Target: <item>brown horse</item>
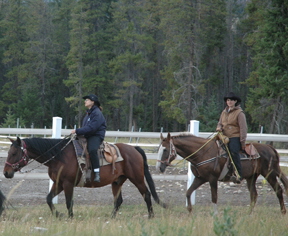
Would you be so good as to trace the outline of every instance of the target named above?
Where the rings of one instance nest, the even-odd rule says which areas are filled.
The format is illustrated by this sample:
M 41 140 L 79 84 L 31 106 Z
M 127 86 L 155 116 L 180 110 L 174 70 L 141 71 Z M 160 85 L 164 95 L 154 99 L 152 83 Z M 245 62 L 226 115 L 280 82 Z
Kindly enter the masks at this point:
M 48 174 L 54 183 L 46 199 L 47 203 L 51 209 L 52 213 L 58 216 L 59 212 L 55 210 L 52 199 L 61 192 L 64 191 L 69 217 L 73 217 L 73 189 L 80 181 L 82 173 L 78 163 L 74 148 L 70 138 L 66 139 L 52 139 L 36 138 L 20 139 L 18 136 L 16 140 L 9 139 L 12 143 L 8 152 L 7 160 L 3 172 L 6 178 L 13 178 L 15 172 L 19 170 L 29 162 L 29 160 L 34 160 L 48 167 Z M 121 190 L 123 183 L 128 179 L 137 187 L 144 199 L 148 208 L 149 218 L 154 216 L 151 199 L 150 190 L 155 201 L 165 208 L 165 204 L 160 201 L 156 192 L 154 183 L 148 168 L 145 152 L 139 147 L 135 147 L 118 142 L 117 146 L 124 160 L 119 162 L 116 162 L 114 172 L 112 170 L 112 165 L 101 166 L 100 170 L 101 182 L 86 182 L 84 186 L 89 188 L 100 187 L 111 184 L 114 197 L 114 208 L 112 212 L 113 219 L 123 201 Z M 147 181 L 150 191 L 147 189 L 144 178 Z M 95 179 L 93 175 L 91 179 Z
M 0 217 L 2 213 L 5 209 L 5 204 L 6 198 L 2 192 L 1 190 L 0 193 Z
M 190 213 L 192 212 L 192 207 L 190 197 L 194 190 L 195 190 L 203 184 L 209 182 L 211 190 L 212 201 L 216 207 L 217 201 L 217 197 L 218 179 L 225 164 L 228 157 L 219 156 L 219 150 L 216 142 L 216 138 L 208 139 L 201 138 L 189 134 L 187 135 L 171 136 L 169 132 L 166 139 L 161 135 L 162 142 L 159 149 L 159 161 L 156 167 L 163 173 L 168 165 L 176 158 L 177 154 L 186 159 L 191 163 L 191 170 L 196 177 L 186 193 L 187 201 L 187 208 Z M 279 156 L 276 150 L 272 146 L 264 144 L 254 143 L 253 144 L 259 153 L 260 158 L 256 159 L 245 158 L 247 159 L 241 160 L 243 175 L 247 182 L 247 186 L 250 193 L 250 211 L 254 208 L 258 196 L 255 184 L 258 176 L 261 175 L 267 180 L 274 190 L 278 198 L 280 204 L 281 212 L 285 214 L 286 210 L 283 198 L 283 191 L 277 180 L 276 176 L 281 180 L 284 186 L 286 195 L 288 192 L 288 180 L 281 170 L 279 164 Z

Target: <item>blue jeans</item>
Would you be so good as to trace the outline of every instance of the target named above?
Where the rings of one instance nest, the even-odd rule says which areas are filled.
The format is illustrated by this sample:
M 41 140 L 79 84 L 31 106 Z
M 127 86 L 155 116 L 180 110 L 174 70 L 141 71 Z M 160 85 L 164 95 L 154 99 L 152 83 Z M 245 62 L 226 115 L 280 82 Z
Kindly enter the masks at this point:
M 93 170 L 97 168 L 100 168 L 100 165 L 98 155 L 98 149 L 101 144 L 103 141 L 103 139 L 97 136 L 91 136 L 87 138 L 87 147 Z
M 240 176 L 240 177 L 244 177 L 242 175 L 242 169 L 240 157 L 239 152 L 240 151 L 242 147 L 241 148 L 240 138 L 238 137 L 232 137 L 234 138 L 229 138 L 229 140 L 228 147 L 233 161 Z

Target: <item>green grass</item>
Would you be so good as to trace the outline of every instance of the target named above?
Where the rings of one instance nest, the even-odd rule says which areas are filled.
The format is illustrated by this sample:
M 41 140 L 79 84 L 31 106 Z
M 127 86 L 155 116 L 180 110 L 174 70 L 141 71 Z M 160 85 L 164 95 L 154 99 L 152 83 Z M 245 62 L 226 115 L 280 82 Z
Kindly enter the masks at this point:
M 212 211 L 212 207 L 204 206 L 194 206 L 194 212 L 190 216 L 184 207 L 174 207 L 167 210 L 163 209 L 158 206 L 154 206 L 155 216 L 153 219 L 148 219 L 146 209 L 144 205 L 134 206 L 126 206 L 120 209 L 120 214 L 117 215 L 116 219 L 110 219 L 111 206 L 75 206 L 74 211 L 74 218 L 71 220 L 64 217 L 60 218 L 56 218 L 50 215 L 47 205 L 39 205 L 41 206 L 19 208 L 18 210 L 8 209 L 0 219 L 0 234 L 4 236 L 25 235 L 64 235 L 62 236 L 79 235 L 83 236 L 90 235 L 102 235 L 109 236 L 113 235 L 122 236 L 148 236 L 159 235 L 172 236 L 201 235 L 205 236 L 216 235 L 239 235 L 244 236 L 251 235 L 264 236 L 279 235 L 283 236 L 288 235 L 287 226 L 287 217 L 280 214 L 279 207 L 266 207 L 258 206 L 252 215 L 248 215 L 248 207 L 224 206 L 218 207 L 218 214 L 213 216 Z M 65 205 L 57 205 L 57 209 L 66 214 Z

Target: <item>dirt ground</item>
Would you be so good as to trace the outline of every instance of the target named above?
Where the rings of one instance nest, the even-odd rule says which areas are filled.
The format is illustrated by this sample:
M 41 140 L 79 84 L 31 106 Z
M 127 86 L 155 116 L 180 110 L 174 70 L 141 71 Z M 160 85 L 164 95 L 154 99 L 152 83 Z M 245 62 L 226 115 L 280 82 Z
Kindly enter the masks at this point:
M 0 190 L 5 194 L 9 201 L 14 206 L 32 206 L 42 204 L 46 204 L 46 196 L 48 192 L 49 184 L 49 180 L 23 179 L 25 180 L 13 179 L 0 178 Z M 154 180 L 160 199 L 170 205 L 177 205 L 185 207 L 185 195 L 187 187 L 187 180 Z M 113 198 L 111 188 L 109 185 L 101 188 L 96 189 L 80 188 L 76 187 L 74 194 L 74 206 L 81 205 L 109 205 L 113 206 Z M 246 181 L 244 180 L 239 186 L 232 183 L 219 183 L 218 194 L 218 205 L 227 204 L 241 206 L 248 206 L 250 201 L 249 198 L 249 193 L 246 186 Z M 259 180 L 257 181 L 258 199 L 257 205 L 269 205 L 278 206 L 278 200 L 270 185 Z M 123 186 L 122 192 L 124 201 L 122 206 L 138 204 L 144 204 L 143 199 L 134 185 L 130 181 L 126 181 Z M 207 205 L 211 204 L 210 186 L 206 183 L 196 191 L 196 205 Z M 178 168 L 169 167 L 166 171 L 165 175 L 186 175 L 188 170 L 184 167 Z M 58 204 L 65 204 L 64 194 L 62 192 L 58 198 Z M 150 166 L 150 172 L 154 175 L 160 175 L 156 171 L 154 166 Z M 47 167 L 42 167 L 32 172 L 47 172 Z M 4 165 L 3 159 L 0 163 L 1 173 Z

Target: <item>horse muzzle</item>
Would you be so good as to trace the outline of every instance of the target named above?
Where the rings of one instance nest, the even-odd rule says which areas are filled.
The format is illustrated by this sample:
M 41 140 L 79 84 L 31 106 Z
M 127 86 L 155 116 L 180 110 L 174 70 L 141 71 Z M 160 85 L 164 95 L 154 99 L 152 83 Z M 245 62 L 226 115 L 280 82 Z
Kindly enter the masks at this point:
M 9 165 L 8 167 L 5 167 L 3 171 L 3 173 L 6 178 L 13 178 L 14 176 L 15 171 L 10 167 L 9 169 Z
M 161 162 L 160 166 L 159 167 L 160 172 L 163 173 L 164 173 L 168 165 L 169 166 L 171 165 L 169 163 L 165 161 L 166 162 Z

